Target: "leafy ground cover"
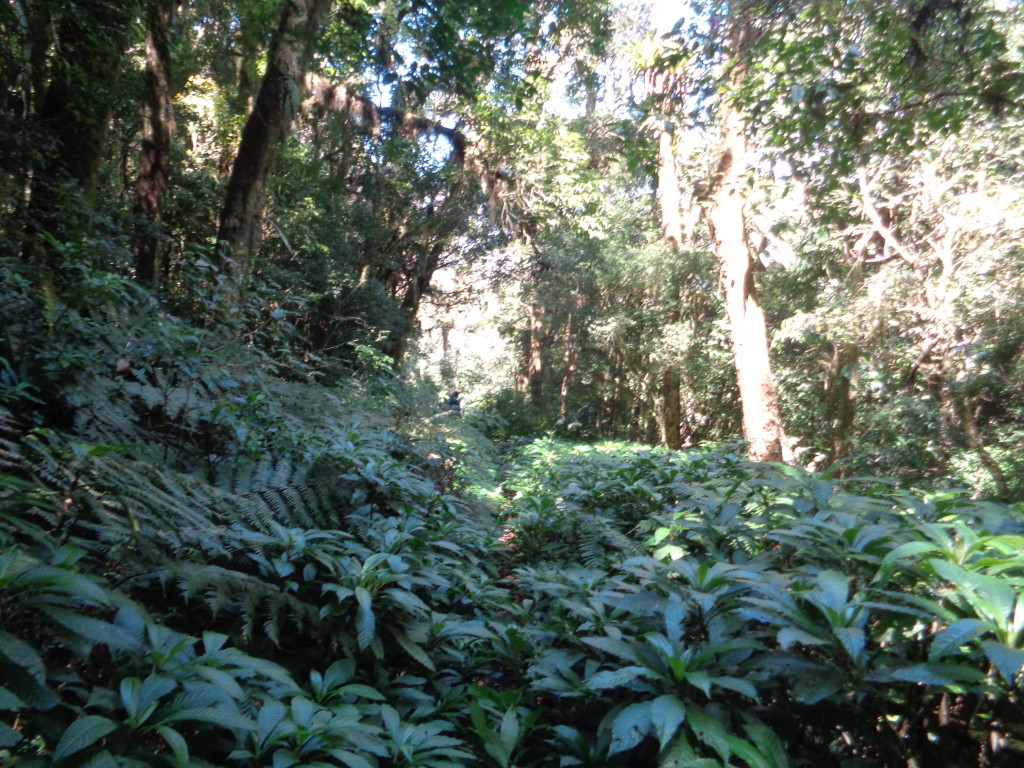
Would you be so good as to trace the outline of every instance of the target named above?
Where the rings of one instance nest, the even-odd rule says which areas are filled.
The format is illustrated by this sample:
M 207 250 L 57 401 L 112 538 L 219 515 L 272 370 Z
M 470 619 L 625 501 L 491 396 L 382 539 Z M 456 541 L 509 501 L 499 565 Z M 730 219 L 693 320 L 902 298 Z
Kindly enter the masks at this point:
M 504 481 L 508 505 L 497 517 L 467 495 L 441 492 L 440 461 L 387 429 L 345 432 L 328 420 L 306 436 L 306 471 L 237 463 L 230 483 L 217 473 L 155 467 L 125 451 L 82 446 L 57 433 L 14 434 L 17 420 L 7 411 L 0 581 L 0 738 L 11 765 L 438 766 L 592 766 L 1013 765 L 1022 752 L 1018 681 L 1024 664 L 1023 521 L 1015 509 L 949 494 L 928 498 L 857 478 L 838 483 L 788 467 L 747 463 L 725 449 L 686 454 L 613 443 L 585 446 L 540 439 L 519 451 Z
M 686 454 L 620 443 L 582 445 L 541 438 L 502 454 L 466 421 L 436 412 L 384 370 L 358 378 L 280 346 L 269 352 L 248 336 L 217 333 L 152 310 L 151 297 L 99 272 L 58 300 L 11 279 L 3 309 L 10 359 L 0 379 L 0 758 L 6 766 L 345 766 L 353 768 L 484 766 L 1013 766 L 1021 757 L 1020 675 L 1024 664 L 1024 520 L 1019 509 L 948 493 L 928 496 L 865 477 L 838 481 L 786 466 L 745 462 L 725 444 Z

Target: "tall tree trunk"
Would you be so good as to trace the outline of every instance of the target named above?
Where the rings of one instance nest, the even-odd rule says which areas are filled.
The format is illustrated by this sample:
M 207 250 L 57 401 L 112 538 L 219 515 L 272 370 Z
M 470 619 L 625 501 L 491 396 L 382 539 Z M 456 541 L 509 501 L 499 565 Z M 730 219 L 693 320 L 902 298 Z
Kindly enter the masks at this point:
M 983 436 L 977 424 L 976 417 L 969 404 L 966 397 L 961 398 L 953 394 L 952 396 L 957 406 L 963 430 L 969 446 L 976 454 L 981 464 L 991 477 L 996 490 L 997 498 L 1005 501 L 1010 499 L 1010 488 L 1004 472 L 998 463 L 989 452 Z
M 850 440 L 855 418 L 857 394 L 855 366 L 859 357 L 859 348 L 857 344 L 835 342 L 829 372 L 828 388 L 826 394 L 826 407 L 832 422 L 831 444 L 828 449 L 828 463 L 832 464 L 847 457 L 850 451 Z M 839 477 L 844 474 L 840 470 Z
M 422 252 L 414 267 L 413 273 L 408 276 L 408 283 L 402 296 L 401 308 L 405 315 L 405 325 L 398 338 L 392 340 L 390 351 L 393 359 L 395 368 L 399 368 L 406 355 L 409 341 L 418 328 L 418 312 L 422 297 L 429 288 L 432 277 L 437 268 L 447 243 L 445 237 L 435 241 L 427 238 L 422 247 Z
M 33 170 L 29 206 L 29 231 L 25 245 L 25 255 L 39 254 L 43 248 L 40 235 L 45 232 L 59 238 L 65 237 L 70 222 L 69 213 L 89 201 L 97 182 L 117 83 L 121 72 L 134 10 L 133 3 L 104 0 L 81 0 L 61 12 L 57 25 L 56 47 L 59 53 L 53 57 L 52 74 L 40 107 L 38 118 L 43 131 L 53 140 L 53 146 L 37 153 L 38 159 Z
M 680 253 L 683 242 L 682 204 L 674 145 L 675 128 L 671 120 L 675 111 L 672 97 L 673 91 L 683 89 L 678 75 L 649 66 L 646 75 L 655 104 L 662 114 L 662 121 L 657 133 L 658 156 L 657 163 L 657 195 L 664 241 L 672 253 Z M 674 360 L 666 360 L 660 376 L 660 393 L 657 399 L 657 433 L 662 444 L 676 451 L 682 447 L 680 397 L 680 373 Z M 672 292 L 668 323 L 678 323 L 680 317 L 679 290 Z M 656 38 L 668 33 L 670 29 L 657 29 Z
M 548 342 L 544 319 L 545 307 L 536 299 L 541 281 L 541 276 L 549 267 L 543 260 L 541 249 L 538 243 L 538 225 L 532 216 L 526 216 L 522 224 L 521 236 L 530 252 L 530 271 L 529 284 L 530 300 L 527 318 L 527 328 L 523 336 L 523 340 L 520 379 L 516 389 L 528 393 L 530 404 L 537 410 L 543 406 L 545 370 L 544 352 Z
M 682 245 L 682 231 L 681 198 L 673 144 L 673 132 L 667 121 L 658 132 L 658 169 L 657 190 L 662 228 L 665 242 L 673 252 L 678 252 Z
M 746 168 L 746 117 L 730 95 L 740 91 L 745 71 L 742 58 L 748 43 L 749 30 L 731 8 L 732 17 L 728 21 L 727 41 L 730 70 L 721 98 L 720 115 L 721 144 L 717 171 L 705 204 L 705 215 L 710 227 L 725 297 L 725 306 L 730 325 L 731 343 L 742 409 L 743 431 L 749 446 L 750 459 L 757 461 L 781 461 L 788 458 L 774 381 L 770 365 L 766 322 L 757 294 L 753 277 L 753 263 L 747 239 L 745 207 Z
M 147 13 L 146 54 L 146 90 L 143 112 L 142 138 L 133 208 L 136 214 L 146 220 L 136 235 L 135 247 L 136 263 L 136 280 L 158 287 L 163 271 L 163 249 L 160 237 L 159 226 L 162 219 L 162 199 L 167 186 L 170 169 L 170 153 L 175 127 L 171 88 L 171 62 L 169 42 L 178 0 L 155 0 Z
M 539 409 L 543 404 L 543 388 L 545 373 L 544 351 L 546 344 L 546 339 L 543 315 L 543 307 L 536 303 L 531 303 L 529 314 L 529 346 L 528 350 L 529 358 L 527 372 L 530 402 L 533 407 Z
M 661 407 L 659 415 L 659 433 L 661 441 L 668 449 L 679 450 L 682 446 L 680 394 L 680 374 L 675 368 L 670 366 L 662 372 L 661 381 Z
M 659 132 L 658 148 L 658 196 L 661 212 L 661 219 L 665 242 L 674 253 L 678 253 L 682 245 L 681 199 L 673 145 L 673 133 L 667 121 Z M 670 449 L 677 450 L 682 447 L 680 403 L 680 374 L 673 361 L 667 361 L 661 375 L 660 411 L 658 415 L 658 423 L 661 442 Z M 680 317 L 679 291 L 672 292 L 668 323 L 677 323 Z
M 563 347 L 563 372 L 560 391 L 560 404 L 559 411 L 560 417 L 563 422 L 568 418 L 568 396 L 576 370 L 576 361 L 578 353 L 573 339 L 572 330 L 573 314 L 569 312 L 567 319 Z
M 530 379 L 529 375 L 530 367 L 530 348 L 531 332 L 528 326 L 526 329 L 521 329 L 517 331 L 517 359 L 516 392 L 522 395 L 528 394 L 530 390 Z
M 979 428 L 968 397 L 960 390 L 955 381 L 955 372 L 950 369 L 946 362 L 950 360 L 951 344 L 946 344 L 941 354 L 941 363 L 939 371 L 941 377 L 939 397 L 944 411 L 944 420 L 948 426 L 950 443 L 954 445 L 960 442 L 960 437 L 976 455 L 982 467 L 991 477 L 998 498 L 1004 500 L 1009 498 L 1010 492 L 1009 484 L 1001 467 L 991 454 Z
M 217 239 L 216 260 L 224 275 L 222 309 L 229 310 L 240 299 L 249 272 L 251 255 L 260 234 L 266 183 L 280 147 L 289 133 L 292 121 L 299 108 L 305 76 L 314 38 L 333 0 L 283 0 L 279 24 L 269 48 L 266 69 L 254 107 L 246 123 L 227 187 Z

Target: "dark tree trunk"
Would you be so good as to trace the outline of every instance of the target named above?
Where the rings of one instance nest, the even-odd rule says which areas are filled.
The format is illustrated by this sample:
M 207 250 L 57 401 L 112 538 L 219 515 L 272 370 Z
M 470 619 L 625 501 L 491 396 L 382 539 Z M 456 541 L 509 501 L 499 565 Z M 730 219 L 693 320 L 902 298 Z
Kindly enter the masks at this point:
M 961 439 L 975 453 L 981 466 L 990 476 L 995 487 L 997 499 L 1005 500 L 1009 498 L 1010 490 L 1006 476 L 998 462 L 992 457 L 980 428 L 970 399 L 956 383 L 954 371 L 949 370 L 947 363 L 950 359 L 951 344 L 944 344 L 941 352 L 939 369 L 940 383 L 939 397 L 944 412 L 943 417 L 947 425 L 951 444 L 962 444 Z
M 559 414 L 563 422 L 567 419 L 568 411 L 568 399 L 570 390 L 576 371 L 576 361 L 578 353 L 574 342 L 572 326 L 573 316 L 571 311 L 567 318 L 563 348 L 563 371 L 560 392 L 560 401 Z
M 279 23 L 269 49 L 266 68 L 253 110 L 246 123 L 231 173 L 220 218 L 215 258 L 224 278 L 221 305 L 226 312 L 235 306 L 241 297 L 250 268 L 250 258 L 260 234 L 266 184 L 280 147 L 289 133 L 292 121 L 300 106 L 302 90 L 315 36 L 333 0 L 284 0 Z
M 529 357 L 527 371 L 530 403 L 533 407 L 539 409 L 543 406 L 545 369 L 544 352 L 546 344 L 546 339 L 543 316 L 543 307 L 533 302 L 530 307 L 529 318 Z
M 659 421 L 659 430 L 661 441 L 667 448 L 675 450 L 682 448 L 680 394 L 680 377 L 678 371 L 670 367 L 663 370 L 661 384 L 661 396 L 662 404 Z
M 400 366 L 406 354 L 409 340 L 418 327 L 417 320 L 422 297 L 429 288 L 433 275 L 437 268 L 447 242 L 446 238 L 439 241 L 428 241 L 424 244 L 422 257 L 417 260 L 413 274 L 409 276 L 407 285 L 401 300 L 401 308 L 406 314 L 406 326 L 399 338 L 394 340 L 390 350 L 396 369 Z M 447 344 L 447 331 L 445 337 Z
M 174 135 L 175 127 L 171 88 L 171 62 L 169 42 L 178 0 L 155 0 L 147 15 L 146 53 L 146 93 L 143 108 L 142 142 L 133 204 L 134 212 L 144 220 L 137 235 L 135 244 L 136 266 L 136 280 L 158 287 L 163 271 L 163 251 L 159 228 L 162 217 L 162 201 L 169 179 L 171 143 Z
M 529 394 L 530 389 L 530 379 L 529 375 L 530 367 L 530 354 L 531 332 L 529 328 L 517 330 L 517 355 L 518 359 L 517 363 L 516 392 L 523 395 Z
M 26 255 L 41 254 L 42 243 L 40 235 L 45 232 L 62 239 L 73 222 L 70 212 L 87 204 L 96 186 L 118 79 L 121 72 L 134 8 L 132 3 L 103 0 L 81 0 L 64 9 L 57 23 L 56 47 L 59 52 L 53 59 L 52 74 L 37 116 L 44 135 L 52 144 L 37 153 L 38 160 L 33 168 L 29 207 L 29 230 L 25 248 Z
M 832 438 L 828 453 L 828 463 L 832 464 L 849 456 L 851 436 L 855 419 L 857 392 L 855 367 L 859 356 L 859 347 L 855 344 L 846 344 L 837 342 L 834 347 L 829 374 L 828 389 L 826 393 L 826 405 L 829 416 L 832 420 Z
M 739 92 L 744 74 L 742 59 L 748 43 L 748 32 L 742 19 L 729 18 L 728 44 L 731 67 L 720 109 L 721 142 L 718 168 L 705 204 L 705 214 L 710 227 L 725 297 L 725 306 L 730 325 L 731 342 L 742 409 L 744 435 L 749 445 L 750 459 L 757 461 L 781 461 L 790 457 L 784 453 L 784 434 L 769 357 L 766 322 L 755 287 L 752 268 L 753 264 L 746 233 L 745 196 L 747 171 L 746 162 L 746 117 L 730 95 Z

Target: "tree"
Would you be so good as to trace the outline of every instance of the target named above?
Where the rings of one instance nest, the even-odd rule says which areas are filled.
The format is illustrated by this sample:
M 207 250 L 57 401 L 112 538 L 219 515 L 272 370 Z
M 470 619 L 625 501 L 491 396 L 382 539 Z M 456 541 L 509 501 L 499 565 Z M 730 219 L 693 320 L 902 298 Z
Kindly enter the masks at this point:
M 664 62 L 647 61 L 644 73 L 651 95 L 654 130 L 657 144 L 657 173 L 656 186 L 662 230 L 666 247 L 677 254 L 681 251 L 684 241 L 682 214 L 682 198 L 674 144 L 676 129 L 675 125 L 680 109 L 674 98 L 684 90 L 679 80 L 686 76 Z M 661 442 L 669 448 L 678 449 L 682 446 L 680 402 L 680 373 L 676 365 L 669 361 L 662 372 L 659 425 Z M 669 30 L 655 29 L 655 45 L 669 34 Z M 669 323 L 679 322 L 679 311 L 675 309 L 670 312 Z M 678 296 L 669 296 L 669 303 L 677 306 Z
M 35 153 L 31 164 L 28 209 L 28 235 L 24 245 L 24 254 L 45 261 L 50 258 L 44 242 L 47 234 L 61 240 L 81 217 L 70 212 L 89 209 L 96 186 L 108 134 L 108 120 L 116 100 L 118 83 L 124 69 L 126 50 L 135 10 L 134 2 L 113 3 L 102 0 L 85 0 L 56 10 L 45 3 L 31 9 L 43 18 L 26 19 L 32 28 L 52 26 L 56 31 L 51 41 L 34 40 L 29 60 L 41 66 L 44 53 L 38 48 L 52 43 L 55 53 L 51 58 L 47 81 L 33 118 L 45 146 L 43 151 Z
M 216 257 L 224 277 L 224 306 L 227 310 L 238 300 L 250 269 L 250 258 L 261 228 L 265 189 L 274 161 L 298 111 L 316 33 L 332 4 L 332 0 L 284 0 L 281 5 L 278 24 L 267 55 L 266 70 L 252 111 L 246 123 L 228 182 L 217 235 Z
M 748 17 L 751 7 L 740 0 L 733 0 L 725 8 L 723 45 L 722 49 L 725 74 L 719 90 L 718 126 L 720 135 L 717 166 L 702 204 L 715 249 L 730 327 L 731 343 L 743 416 L 743 431 L 752 460 L 781 461 L 791 458 L 786 446 L 776 390 L 769 357 L 769 343 L 764 313 L 758 297 L 753 274 L 754 263 L 747 237 L 746 199 L 747 177 L 747 121 L 742 105 L 735 96 L 743 89 L 747 71 L 746 57 L 756 35 L 752 20 Z
M 175 122 L 172 99 L 170 37 L 178 0 L 155 0 L 147 10 L 145 50 L 145 94 L 143 104 L 143 126 L 133 209 L 135 213 L 146 220 L 141 226 L 135 242 L 136 278 L 142 283 L 159 285 L 164 269 L 163 250 L 159 229 L 162 218 L 162 199 L 169 181 L 172 143 L 175 129 Z

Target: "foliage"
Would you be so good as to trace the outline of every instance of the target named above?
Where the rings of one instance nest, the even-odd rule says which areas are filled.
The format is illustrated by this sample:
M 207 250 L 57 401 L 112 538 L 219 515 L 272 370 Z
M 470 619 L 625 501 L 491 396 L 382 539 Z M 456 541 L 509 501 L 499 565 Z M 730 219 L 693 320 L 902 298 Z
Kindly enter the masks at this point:
M 0 223 L 0 763 L 13 766 L 494 767 L 1019 765 L 1024 654 L 1024 511 L 1003 501 L 1021 496 L 1021 216 L 1018 90 L 1020 8 L 961 3 L 696 4 L 695 34 L 660 56 L 679 84 L 676 104 L 640 104 L 635 74 L 601 59 L 610 35 L 605 2 L 334 3 L 308 63 L 333 91 L 310 93 L 278 154 L 258 211 L 245 291 L 235 293 L 213 242 L 216 212 L 277 23 L 302 3 L 194 3 L 160 20 L 175 4 L 36 1 L 0 5 Z M 737 103 L 750 111 L 759 160 L 745 189 L 787 422 L 804 461 L 825 470 L 746 462 L 709 236 L 697 214 L 710 178 L 711 83 L 724 59 L 715 33 L 722 10 L 742 11 L 755 34 Z M 437 271 L 458 265 L 465 279 L 497 282 L 509 305 L 484 316 L 514 341 L 522 371 L 458 370 L 447 348 L 443 381 L 481 387 L 465 415 L 438 410 L 437 387 L 408 373 L 421 305 Z M 672 143 L 689 231 L 678 249 L 663 244 L 650 189 L 656 132 Z M 158 95 L 175 109 L 178 129 L 162 148 L 168 174 L 156 212 L 137 207 Z M 670 451 L 608 437 L 655 441 L 670 396 L 693 451 Z M 139 281 L 142 242 L 157 243 L 159 276 Z M 435 299 L 441 320 L 460 303 L 459 285 Z M 640 35 L 640 13 L 619 22 L 614 34 Z M 173 65 L 158 88 L 160 38 Z

